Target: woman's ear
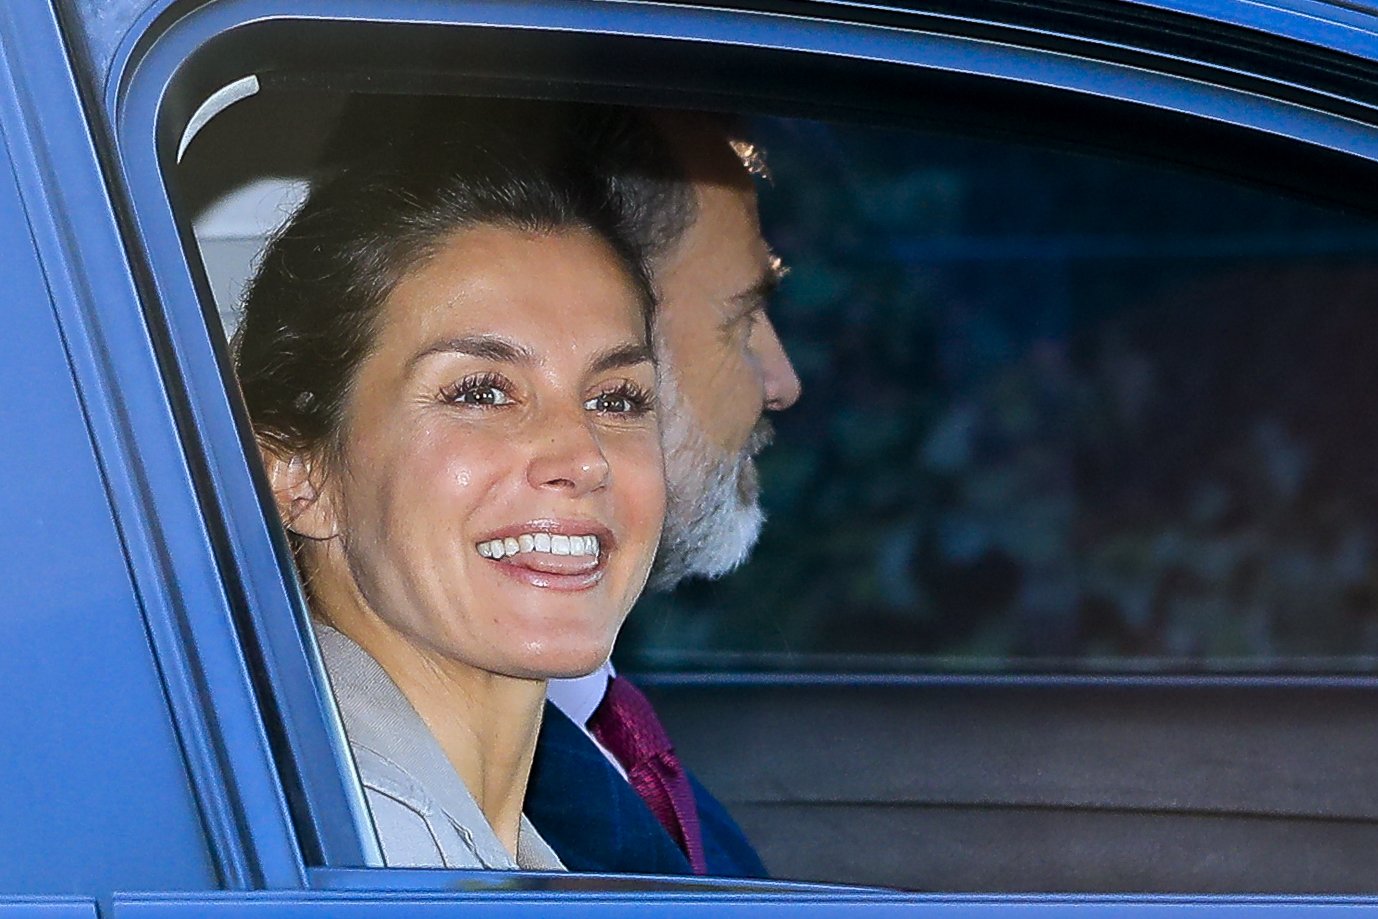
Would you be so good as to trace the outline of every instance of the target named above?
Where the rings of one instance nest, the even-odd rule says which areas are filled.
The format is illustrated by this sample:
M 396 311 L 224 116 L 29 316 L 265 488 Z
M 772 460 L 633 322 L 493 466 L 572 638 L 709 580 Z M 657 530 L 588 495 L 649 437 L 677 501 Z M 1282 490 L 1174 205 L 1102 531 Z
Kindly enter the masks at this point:
M 324 486 L 323 470 L 316 460 L 298 453 L 285 456 L 271 447 L 263 446 L 262 451 L 269 480 L 280 517 L 288 530 L 307 538 L 320 540 L 332 538 L 338 534 L 338 524 L 331 501 Z

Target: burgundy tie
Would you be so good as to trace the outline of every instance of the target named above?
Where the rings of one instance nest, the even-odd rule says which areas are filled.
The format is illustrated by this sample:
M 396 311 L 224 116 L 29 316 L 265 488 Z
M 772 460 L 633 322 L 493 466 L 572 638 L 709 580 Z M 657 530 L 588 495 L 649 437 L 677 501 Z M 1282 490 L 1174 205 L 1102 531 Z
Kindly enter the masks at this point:
M 587 724 L 591 732 L 625 768 L 632 786 L 687 856 L 693 871 L 701 875 L 707 873 L 698 814 L 691 786 L 671 742 L 649 700 L 628 679 L 613 676 L 602 701 Z

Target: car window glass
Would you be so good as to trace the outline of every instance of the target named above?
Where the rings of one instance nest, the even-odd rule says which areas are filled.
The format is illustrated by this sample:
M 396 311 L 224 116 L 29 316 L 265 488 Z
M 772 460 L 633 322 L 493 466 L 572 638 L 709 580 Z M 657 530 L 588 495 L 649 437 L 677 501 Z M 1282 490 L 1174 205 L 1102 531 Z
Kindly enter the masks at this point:
M 646 597 L 619 644 L 619 661 L 641 670 L 1344 671 L 1372 669 L 1378 652 L 1378 585 L 1373 564 L 1378 424 L 1369 399 L 1378 381 L 1373 255 L 1378 236 L 1370 219 L 1259 188 L 1204 175 L 1128 158 L 1042 148 L 1015 140 L 758 118 L 751 126 L 775 176 L 760 195 L 766 234 L 792 267 L 770 311 L 804 383 L 801 402 L 776 417 L 777 441 L 759 457 L 768 523 L 751 561 L 719 582 L 688 582 L 672 595 Z
M 760 186 L 764 232 L 791 270 L 768 310 L 804 384 L 801 402 L 775 417 L 776 442 L 758 457 L 767 525 L 751 561 L 729 576 L 644 598 L 624 630 L 615 659 L 631 670 L 1318 672 L 1368 670 L 1378 658 L 1378 585 L 1371 563 L 1378 480 L 1370 462 L 1378 434 L 1366 397 L 1378 381 L 1371 303 L 1377 235 L 1369 218 L 1230 180 L 1142 160 L 1039 146 L 1017 139 L 759 117 L 747 124 L 774 177 Z M 300 93 L 232 106 L 189 148 L 185 174 L 202 180 L 196 225 L 202 256 L 227 330 L 256 252 L 304 192 L 310 161 L 343 102 L 335 99 L 304 120 Z M 274 133 L 285 118 L 301 125 L 296 133 Z

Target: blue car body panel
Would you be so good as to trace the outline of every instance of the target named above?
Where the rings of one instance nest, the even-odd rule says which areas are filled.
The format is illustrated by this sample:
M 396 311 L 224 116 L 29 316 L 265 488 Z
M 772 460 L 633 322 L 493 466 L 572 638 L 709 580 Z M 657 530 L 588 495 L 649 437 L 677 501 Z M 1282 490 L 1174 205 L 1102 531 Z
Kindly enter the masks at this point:
M 711 899 L 687 897 L 672 899 L 663 895 L 653 905 L 645 895 L 610 896 L 515 894 L 500 900 L 453 894 L 411 894 L 339 896 L 317 894 L 183 897 L 160 897 L 116 902 L 114 916 L 142 919 L 188 919 L 198 916 L 259 916 L 290 919 L 318 916 L 323 908 L 342 919 L 390 919 L 403 916 L 425 919 L 456 914 L 507 919 L 533 915 L 627 919 L 653 911 L 657 916 L 785 917 L 801 916 L 810 919 L 837 919 L 853 915 L 973 919 L 994 915 L 1022 919 L 1080 919 L 1093 916 L 1105 919 L 1279 919 L 1284 916 L 1306 919 L 1367 915 L 1374 910 L 1373 904 L 1337 899 L 1216 899 L 1104 897 L 1071 897 L 833 896 L 815 899 L 803 894 L 771 898 L 721 894 Z
M 72 314 L 130 290 L 128 269 L 118 261 L 101 263 L 97 235 L 118 241 L 94 160 L 53 149 L 30 133 L 35 115 L 59 121 L 64 94 L 73 88 L 50 63 L 46 70 L 20 69 L 7 35 L 0 95 L 5 157 L 0 177 L 0 251 L 4 252 L 6 334 L 0 338 L 0 373 L 6 386 L 0 473 L 6 482 L 0 504 L 6 522 L 0 541 L 7 572 L 0 585 L 5 654 L 0 671 L 0 729 L 6 739 L 3 779 L 7 792 L 0 801 L 0 889 L 7 893 L 79 893 L 126 884 L 156 888 L 214 883 L 177 732 L 168 713 L 165 682 L 150 649 L 140 596 L 131 582 L 126 530 L 112 512 L 113 476 L 97 457 L 94 429 L 114 418 L 97 387 L 77 386 L 73 365 L 94 346 Z M 14 6 L 0 14 L 10 31 L 17 25 Z M 69 195 L 91 204 L 72 208 Z
M 376 860 L 327 697 L 323 697 L 296 586 L 283 574 L 280 536 L 262 513 L 250 442 L 231 396 L 199 266 L 189 263 L 163 171 L 192 112 L 175 90 L 192 60 L 236 32 L 307 19 L 638 36 L 887 63 L 1036 85 L 1228 123 L 1363 159 L 1378 160 L 1377 95 L 1361 74 L 1378 66 L 1378 9 L 1300 2 L 1271 5 L 1180 0 L 1123 4 L 1175 21 L 1251 33 L 1352 62 L 1359 76 L 1322 88 L 1296 85 L 1294 72 L 1245 72 L 1182 59 L 1163 46 L 1131 47 L 998 19 L 996 4 L 969 13 L 828 2 L 780 4 L 760 10 L 640 2 L 373 0 L 173 2 L 169 0 L 25 0 L 0 6 L 0 231 L 7 325 L 0 342 L 0 517 L 0 637 L 0 735 L 15 754 L 0 759 L 0 917 L 181 916 L 676 915 L 850 915 L 1199 917 L 1208 918 L 1378 914 L 1378 900 L 1347 898 L 944 897 L 804 888 L 715 890 L 711 884 L 648 884 L 618 893 L 543 889 L 551 880 L 517 875 L 466 884 L 462 876 L 379 871 L 324 877 L 306 865 L 353 866 Z M 963 34 L 983 10 L 1007 40 Z
M 95 919 L 99 915 L 95 900 L 58 897 L 24 898 L 0 897 L 0 917 L 7 919 Z

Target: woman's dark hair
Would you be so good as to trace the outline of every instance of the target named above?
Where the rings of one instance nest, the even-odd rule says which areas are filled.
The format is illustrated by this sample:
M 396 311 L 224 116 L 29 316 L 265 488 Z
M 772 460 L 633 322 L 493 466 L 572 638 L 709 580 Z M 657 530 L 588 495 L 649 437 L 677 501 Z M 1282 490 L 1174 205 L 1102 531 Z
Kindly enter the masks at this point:
M 456 232 L 480 226 L 498 226 L 535 234 L 584 229 L 602 238 L 622 263 L 640 298 L 649 336 L 653 295 L 642 252 L 627 236 L 624 217 L 583 154 L 553 131 L 518 132 L 506 126 L 449 121 L 418 129 L 408 139 L 331 160 L 331 175 L 318 182 L 296 214 L 269 244 L 247 292 L 234 347 L 236 369 L 255 431 L 265 446 L 285 456 L 336 449 L 351 384 L 375 337 L 380 307 L 403 277 L 426 261 Z

